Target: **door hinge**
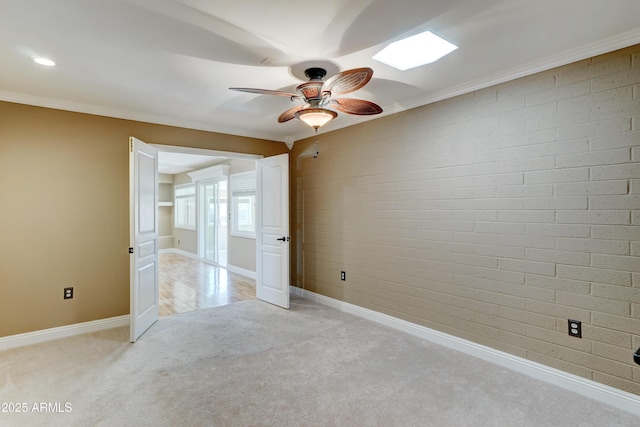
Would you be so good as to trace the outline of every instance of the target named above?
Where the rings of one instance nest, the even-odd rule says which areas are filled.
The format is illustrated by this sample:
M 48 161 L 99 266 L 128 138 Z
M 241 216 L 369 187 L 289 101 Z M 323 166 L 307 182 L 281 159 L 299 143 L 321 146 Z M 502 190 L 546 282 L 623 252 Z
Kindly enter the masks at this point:
M 129 251 L 128 249 L 129 254 L 133 254 L 134 252 L 134 251 L 133 247 L 129 247 Z
M 130 140 L 129 145 L 130 152 L 133 153 L 134 149 L 133 146 L 133 142 L 134 141 Z

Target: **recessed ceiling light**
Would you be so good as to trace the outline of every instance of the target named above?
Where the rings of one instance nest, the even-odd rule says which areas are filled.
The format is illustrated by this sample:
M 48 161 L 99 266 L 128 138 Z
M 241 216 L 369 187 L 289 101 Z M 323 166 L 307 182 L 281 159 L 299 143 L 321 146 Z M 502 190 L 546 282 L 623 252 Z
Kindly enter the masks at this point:
M 376 60 L 384 63 L 400 70 L 405 70 L 434 62 L 444 56 L 458 48 L 457 46 L 447 41 L 428 31 L 397 41 L 390 44 L 372 58 Z
M 52 67 L 56 65 L 57 64 L 53 61 L 47 58 L 41 57 L 35 57 L 31 59 L 34 61 L 34 62 L 44 66 Z

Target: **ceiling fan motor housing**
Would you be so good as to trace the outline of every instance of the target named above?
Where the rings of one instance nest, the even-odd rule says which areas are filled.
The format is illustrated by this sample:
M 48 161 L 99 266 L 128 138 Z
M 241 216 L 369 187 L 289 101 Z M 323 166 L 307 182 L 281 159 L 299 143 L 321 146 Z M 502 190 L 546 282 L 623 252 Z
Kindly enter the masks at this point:
M 309 79 L 316 80 L 320 80 L 326 76 L 326 70 L 322 68 L 314 67 L 313 68 L 309 68 L 305 70 L 305 74 Z
M 322 88 L 324 83 L 323 83 L 322 79 L 326 74 L 326 70 L 322 68 L 308 68 L 305 72 L 305 74 L 310 80 L 297 86 L 296 90 L 311 106 L 318 106 L 323 99 Z

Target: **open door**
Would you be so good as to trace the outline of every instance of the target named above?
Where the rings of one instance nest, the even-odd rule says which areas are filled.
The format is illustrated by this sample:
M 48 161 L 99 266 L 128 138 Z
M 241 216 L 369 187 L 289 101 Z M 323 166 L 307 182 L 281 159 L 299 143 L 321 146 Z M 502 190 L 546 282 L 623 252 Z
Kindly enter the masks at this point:
M 256 265 L 256 298 L 289 309 L 289 182 L 288 153 L 280 155 L 257 160 L 256 171 L 256 248 L 257 252 Z
M 130 335 L 131 342 L 135 342 L 159 317 L 159 306 L 158 302 L 159 294 L 158 237 L 158 158 L 156 149 L 130 136 L 129 144 L 130 224 Z

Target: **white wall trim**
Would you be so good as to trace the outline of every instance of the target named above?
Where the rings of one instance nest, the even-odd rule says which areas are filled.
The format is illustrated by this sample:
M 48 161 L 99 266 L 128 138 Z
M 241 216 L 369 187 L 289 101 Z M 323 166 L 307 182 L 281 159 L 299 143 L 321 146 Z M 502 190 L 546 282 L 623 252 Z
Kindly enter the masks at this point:
M 368 309 L 293 286 L 290 286 L 291 293 L 344 312 L 349 313 L 438 344 L 513 370 L 554 385 L 580 394 L 617 408 L 640 416 L 640 396 L 636 395 L 544 365 L 451 335 Z
M 225 159 L 244 160 L 255 160 L 263 158 L 264 156 L 259 154 L 241 153 L 226 151 L 189 147 L 149 143 L 152 146 L 156 148 L 160 152 L 172 153 L 193 154 L 205 156 L 220 157 L 224 157 Z M 167 175 L 172 175 L 172 180 L 168 183 L 173 183 L 173 175 L 175 174 L 164 174 Z
M 230 165 L 225 164 L 223 165 L 216 165 L 193 171 L 186 173 L 191 178 L 192 182 L 196 182 L 205 180 L 221 178 L 228 177 L 229 175 Z
M 438 93 L 425 97 L 418 97 L 400 106 L 386 106 L 383 114 L 371 116 L 349 117 L 343 115 L 341 121 L 334 121 L 327 125 L 327 130 L 332 131 L 424 105 L 521 77 L 613 51 L 640 43 L 640 29 L 634 29 L 621 34 L 549 56 L 510 70 L 506 70 L 478 81 L 471 82 L 455 87 L 445 88 Z M 233 128 L 153 114 L 56 99 L 0 90 L 0 101 L 4 101 L 97 115 L 186 128 L 276 141 L 299 140 L 309 137 L 306 129 L 295 135 L 282 137 L 278 134 L 251 131 L 246 129 Z
M 384 106 L 384 112 L 378 115 L 364 116 L 342 116 L 341 121 L 333 121 L 323 127 L 327 133 L 371 120 L 375 120 L 386 116 L 437 102 L 513 80 L 576 62 L 608 53 L 640 43 L 640 29 L 634 29 L 587 45 L 581 46 L 549 56 L 509 69 L 498 72 L 473 81 L 469 81 L 455 86 L 446 87 L 440 90 L 421 96 L 388 106 Z M 296 135 L 295 139 L 302 139 L 308 136 Z
M 200 261 L 201 261 L 201 259 L 198 255 L 181 249 L 175 248 L 167 248 L 163 249 L 160 249 L 159 252 L 160 254 L 167 253 L 173 253 L 177 254 L 193 259 Z
M 226 268 L 229 272 L 235 273 L 252 279 L 256 280 L 256 272 L 229 264 Z
M 283 137 L 278 134 L 252 131 L 246 129 L 182 119 L 174 117 L 169 117 L 157 114 L 141 112 L 64 100 L 8 91 L 0 90 L 0 101 L 4 101 L 48 108 L 96 115 L 101 116 L 179 127 L 204 131 L 277 141 L 282 141 Z
M 118 327 L 129 326 L 130 322 L 130 315 L 123 315 L 115 317 L 80 323 L 30 332 L 0 338 L 0 351 L 23 346 L 35 344 L 52 340 L 94 332 Z

